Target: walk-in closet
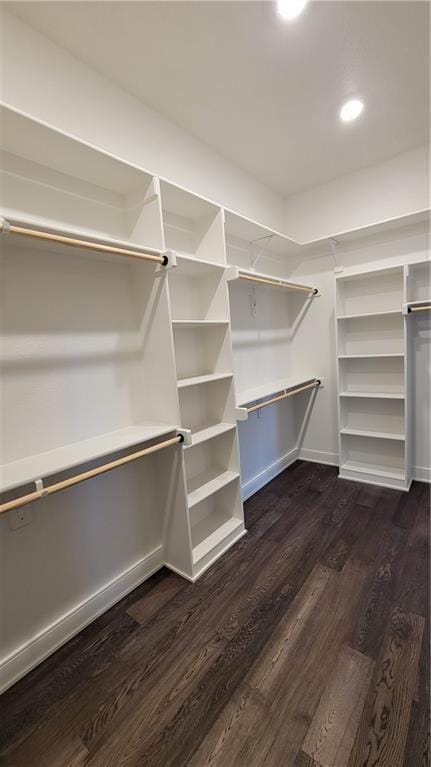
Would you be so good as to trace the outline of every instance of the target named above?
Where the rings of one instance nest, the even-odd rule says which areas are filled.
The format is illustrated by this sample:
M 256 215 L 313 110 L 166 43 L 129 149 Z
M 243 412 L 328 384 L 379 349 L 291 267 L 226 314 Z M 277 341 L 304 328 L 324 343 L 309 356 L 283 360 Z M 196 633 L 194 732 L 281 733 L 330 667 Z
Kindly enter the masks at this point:
M 430 102 L 430 6 L 428 2 L 297 0 L 273 2 L 44 2 L 2 2 L 0 217 L 1 402 L 0 539 L 0 763 L 8 767 L 378 767 L 416 767 L 429 764 L 429 613 L 431 310 L 429 142 Z

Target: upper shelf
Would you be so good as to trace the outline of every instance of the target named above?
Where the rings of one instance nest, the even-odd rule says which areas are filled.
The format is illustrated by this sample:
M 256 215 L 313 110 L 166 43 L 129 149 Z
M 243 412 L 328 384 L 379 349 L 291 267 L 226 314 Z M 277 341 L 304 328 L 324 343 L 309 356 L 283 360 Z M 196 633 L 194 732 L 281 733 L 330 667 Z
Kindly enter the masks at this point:
M 94 437 L 30 456 L 5 464 L 1 467 L 0 492 L 4 492 L 37 480 L 72 468 L 78 465 L 103 457 L 107 455 L 157 438 L 175 431 L 177 427 L 172 425 L 149 423 L 130 426 Z
M 94 237 L 109 237 L 150 247 L 163 249 L 163 243 L 157 185 L 152 175 L 129 163 L 121 161 L 87 144 L 6 107 L 2 107 L 0 113 L 2 128 L 2 213 L 5 218 L 23 220 L 36 227 L 66 229 L 72 233 L 78 231 Z
M 315 380 L 315 376 L 310 376 L 308 377 L 286 378 L 273 381 L 238 393 L 237 398 L 237 406 L 240 407 L 267 397 L 278 394 L 283 391 L 293 389 L 297 387 L 311 382 Z

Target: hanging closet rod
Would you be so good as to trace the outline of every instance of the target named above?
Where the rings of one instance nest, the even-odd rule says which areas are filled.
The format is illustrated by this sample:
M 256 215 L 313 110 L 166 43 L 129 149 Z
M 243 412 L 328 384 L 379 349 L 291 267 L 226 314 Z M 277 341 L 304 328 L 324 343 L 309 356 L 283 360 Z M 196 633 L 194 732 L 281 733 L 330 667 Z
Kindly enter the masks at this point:
M 107 472 L 136 460 L 144 456 L 183 442 L 184 438 L 183 434 L 180 434 L 175 437 L 164 441 L 102 465 L 46 487 L 41 487 L 35 491 L 0 505 L 0 514 L 7 512 L 25 505 L 41 498 L 55 493 Z M 42 484 L 40 479 L 36 484 Z
M 315 296 L 318 292 L 318 289 L 310 286 L 292 283 L 287 282 L 287 281 L 261 277 L 256 276 L 239 271 L 238 276 L 241 279 L 277 287 L 309 293 L 313 293 Z
M 19 235 L 58 243 L 74 247 L 80 247 L 100 252 L 108 253 L 121 256 L 134 257 L 143 260 L 152 261 L 166 266 L 169 262 L 168 256 L 147 252 L 149 251 L 137 251 L 111 245 L 51 233 L 40 230 L 15 225 L 3 220 L 0 223 L 0 232 L 6 234 Z
M 408 311 L 411 312 L 416 312 L 427 311 L 431 310 L 431 304 L 430 304 L 423 306 L 409 307 Z
M 316 380 L 306 385 L 297 388 L 272 398 L 271 399 L 252 406 L 253 407 L 246 408 L 248 414 L 252 413 L 265 407 L 287 398 L 288 398 L 308 389 L 320 387 L 321 383 L 320 379 L 316 379 Z

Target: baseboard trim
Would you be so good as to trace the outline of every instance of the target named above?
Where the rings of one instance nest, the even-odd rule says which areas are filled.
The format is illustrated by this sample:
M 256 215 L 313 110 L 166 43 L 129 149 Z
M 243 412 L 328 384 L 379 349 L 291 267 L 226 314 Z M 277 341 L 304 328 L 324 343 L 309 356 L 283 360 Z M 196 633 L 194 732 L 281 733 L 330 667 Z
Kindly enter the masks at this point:
M 164 565 L 163 547 L 159 546 L 137 562 L 132 565 L 86 599 L 77 605 L 47 627 L 37 635 L 7 656 L 0 660 L 0 693 L 11 686 L 58 649 L 75 635 L 158 570 Z
M 426 467 L 413 467 L 412 474 L 413 480 L 427 483 L 431 483 L 431 469 Z
M 242 485 L 242 500 L 245 501 L 257 492 L 287 468 L 298 459 L 298 448 L 294 448 L 278 460 L 270 465 L 250 480 Z
M 319 451 L 302 448 L 298 448 L 298 459 L 306 461 L 320 463 L 328 465 L 337 466 L 339 465 L 339 460 L 338 453 L 334 453 L 325 451 Z

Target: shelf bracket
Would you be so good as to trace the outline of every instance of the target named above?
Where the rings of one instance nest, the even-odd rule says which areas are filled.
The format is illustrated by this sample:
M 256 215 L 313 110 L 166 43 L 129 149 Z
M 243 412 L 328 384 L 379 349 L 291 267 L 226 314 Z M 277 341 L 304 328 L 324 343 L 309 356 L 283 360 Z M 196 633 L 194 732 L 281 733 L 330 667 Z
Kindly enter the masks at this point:
M 10 234 L 10 223 L 3 218 L 0 218 L 0 233 L 2 236 L 6 236 Z
M 168 250 L 161 253 L 165 260 L 165 262 L 162 267 L 166 270 L 177 266 L 177 256 L 176 252 L 171 250 Z
M 44 479 L 40 478 L 35 480 L 35 487 L 37 492 L 41 493 L 41 498 L 42 498 L 49 495 L 48 490 L 44 487 L 43 480 Z
M 191 429 L 185 428 L 178 428 L 177 431 L 177 435 L 182 437 L 183 438 L 182 443 L 183 447 L 187 447 L 192 445 L 192 433 Z
M 247 408 L 243 407 L 236 407 L 235 410 L 235 416 L 237 421 L 246 421 L 248 418 L 248 412 Z
M 239 279 L 239 267 L 237 266 L 230 266 L 226 268 L 225 272 L 227 281 L 233 281 Z

